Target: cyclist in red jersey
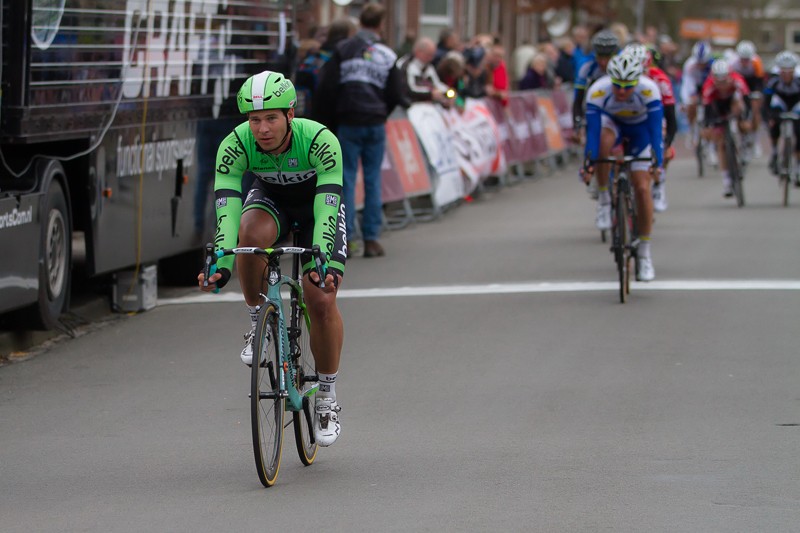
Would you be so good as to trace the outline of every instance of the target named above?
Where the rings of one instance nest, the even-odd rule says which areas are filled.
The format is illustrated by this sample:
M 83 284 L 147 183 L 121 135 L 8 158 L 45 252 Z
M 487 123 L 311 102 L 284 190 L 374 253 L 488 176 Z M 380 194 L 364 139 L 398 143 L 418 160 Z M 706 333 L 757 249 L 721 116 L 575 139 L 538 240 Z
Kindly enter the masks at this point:
M 670 160 L 674 157 L 675 151 L 671 146 L 677 130 L 677 124 L 675 107 L 676 101 L 672 84 L 666 73 L 655 65 L 654 54 L 658 52 L 642 44 L 632 43 L 625 47 L 624 52 L 629 53 L 643 65 L 643 74 L 653 80 L 658 86 L 661 92 L 664 112 L 664 167 L 661 175 L 657 182 L 652 186 L 653 205 L 655 211 L 662 212 L 667 209 L 667 200 L 665 190 L 665 183 L 666 171 Z
M 711 74 L 707 77 L 702 87 L 702 103 L 705 108 L 705 123 L 701 134 L 704 138 L 714 142 L 717 147 L 720 167 L 723 173 L 723 179 L 724 197 L 733 197 L 733 190 L 725 153 L 725 145 L 722 141 L 722 127 L 713 125 L 721 118 L 737 118 L 739 132 L 744 135 L 751 130 L 751 124 L 749 120 L 744 119 L 747 104 L 746 100 L 750 92 L 746 82 L 742 76 L 731 69 L 730 65 L 725 59 L 717 59 L 712 66 Z
M 730 61 L 731 68 L 742 76 L 750 89 L 749 103 L 751 112 L 749 117 L 752 121 L 752 130 L 745 144 L 748 151 L 755 157 L 760 157 L 761 149 L 758 134 L 761 122 L 762 94 L 765 85 L 766 75 L 762 60 L 756 51 L 755 45 L 750 40 L 743 40 L 738 43 Z

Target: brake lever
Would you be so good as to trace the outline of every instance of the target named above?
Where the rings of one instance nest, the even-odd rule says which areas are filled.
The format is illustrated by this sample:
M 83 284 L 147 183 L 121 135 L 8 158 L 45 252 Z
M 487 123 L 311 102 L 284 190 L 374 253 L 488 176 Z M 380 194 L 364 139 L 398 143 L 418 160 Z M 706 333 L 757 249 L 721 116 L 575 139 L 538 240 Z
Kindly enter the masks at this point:
M 315 270 L 318 275 L 319 279 L 318 287 L 322 289 L 325 288 L 324 276 L 322 270 L 324 269 L 322 268 L 321 251 L 319 245 L 313 245 L 312 250 L 312 254 L 314 258 L 315 266 Z
M 214 245 L 211 243 L 207 243 L 205 248 L 206 252 L 206 256 L 204 268 L 204 277 L 203 286 L 208 288 L 209 282 L 209 277 L 216 273 L 217 269 L 216 261 L 217 259 L 216 254 L 214 251 Z M 216 288 L 211 292 L 220 293 L 220 288 Z

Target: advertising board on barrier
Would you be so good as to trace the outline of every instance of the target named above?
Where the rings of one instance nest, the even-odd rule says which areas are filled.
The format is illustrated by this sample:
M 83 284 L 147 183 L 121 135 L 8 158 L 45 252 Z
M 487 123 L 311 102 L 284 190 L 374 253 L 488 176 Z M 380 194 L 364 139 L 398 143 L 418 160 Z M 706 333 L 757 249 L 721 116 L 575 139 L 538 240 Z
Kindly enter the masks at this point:
M 466 107 L 463 116 L 465 123 L 465 128 L 473 134 L 486 151 L 486 159 L 491 162 L 488 168 L 481 177 L 496 176 L 505 174 L 507 167 L 505 154 L 502 148 L 502 139 L 499 127 L 486 103 L 486 99 L 475 100 L 467 98 Z
M 513 129 L 521 131 L 524 126 L 528 129 L 528 133 L 519 162 L 524 162 L 538 159 L 547 155 L 548 147 L 544 124 L 537 102 L 536 94 L 530 92 L 523 93 L 513 93 L 511 97 L 509 119 L 513 122 L 517 121 L 521 124 Z
M 386 147 L 403 187 L 406 197 L 414 197 L 432 193 L 432 188 L 425 161 L 412 125 L 407 119 L 390 119 L 386 125 L 387 142 Z
M 462 113 L 453 108 L 448 109 L 438 108 L 445 122 L 453 135 L 455 142 L 454 147 L 462 174 L 467 181 L 465 185 L 467 194 L 473 192 L 482 180 L 491 175 L 498 155 L 502 153 L 496 128 L 493 124 L 493 120 L 487 109 L 477 100 L 468 100 L 465 108 Z
M 433 180 L 434 186 L 433 199 L 437 206 L 444 206 L 464 197 L 464 185 L 456 153 L 452 148 L 455 142 L 454 136 L 448 128 L 441 114 L 435 105 L 428 103 L 416 103 L 408 109 L 408 117 L 424 150 L 428 160 L 434 173 Z
M 551 95 L 536 95 L 536 102 L 539 112 L 538 114 L 543 122 L 547 141 L 547 148 L 549 154 L 560 152 L 565 149 L 565 142 L 561 132 L 561 126 L 559 125 L 558 116 Z
M 504 124 L 507 124 L 508 136 L 508 141 L 503 145 L 506 152 L 506 157 L 509 164 L 516 164 L 521 163 L 526 159 L 526 154 L 531 148 L 531 130 L 527 119 L 523 100 L 516 95 L 512 93 L 509 98 L 508 106 L 504 107 L 493 99 L 487 100 L 497 120 L 499 114 Z
M 403 187 L 395 167 L 392 162 L 388 150 L 384 154 L 381 165 L 381 200 L 383 204 L 400 201 L 405 198 Z M 355 194 L 356 208 L 361 209 L 364 205 L 365 193 L 364 188 L 363 169 L 359 161 L 357 176 Z
M 550 92 L 557 116 L 558 124 L 561 130 L 562 136 L 566 144 L 572 144 L 571 140 L 573 136 L 571 102 L 567 92 L 563 90 L 558 90 Z

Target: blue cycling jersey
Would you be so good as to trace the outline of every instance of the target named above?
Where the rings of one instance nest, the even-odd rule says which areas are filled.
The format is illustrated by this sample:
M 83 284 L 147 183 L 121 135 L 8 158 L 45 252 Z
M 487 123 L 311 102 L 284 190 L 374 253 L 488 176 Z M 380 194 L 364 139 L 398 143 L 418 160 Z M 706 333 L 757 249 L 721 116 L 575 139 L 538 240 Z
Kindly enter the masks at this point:
M 656 82 L 645 76 L 641 76 L 637 85 L 629 97 L 621 101 L 616 98 L 612 89 L 612 82 L 610 76 L 604 76 L 590 86 L 587 92 L 587 110 L 586 114 L 587 138 L 585 152 L 587 158 L 598 158 L 603 115 L 607 116 L 621 127 L 624 136 L 631 138 L 636 146 L 641 148 L 651 145 L 658 167 L 663 165 L 663 135 L 662 131 L 663 109 L 660 91 Z

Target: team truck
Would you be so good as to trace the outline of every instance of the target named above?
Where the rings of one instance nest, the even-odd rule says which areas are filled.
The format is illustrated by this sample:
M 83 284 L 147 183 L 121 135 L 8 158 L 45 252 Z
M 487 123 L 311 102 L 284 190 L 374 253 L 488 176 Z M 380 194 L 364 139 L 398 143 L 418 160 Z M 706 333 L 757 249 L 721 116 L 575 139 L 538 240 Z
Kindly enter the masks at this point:
M 140 273 L 169 258 L 185 258 L 170 267 L 190 269 L 203 244 L 212 238 L 215 224 L 212 200 L 215 157 L 218 142 L 240 121 L 235 100 L 238 89 L 248 76 L 266 69 L 288 69 L 296 12 L 292 0 L 0 0 L 2 49 L 0 107 L 0 245 L 0 312 L 5 316 L 26 316 L 26 327 L 58 328 L 60 316 L 69 309 L 73 259 L 73 239 L 85 248 L 82 266 L 90 280 L 108 279 L 113 272 Z M 197 276 L 187 270 L 181 273 L 189 280 Z

